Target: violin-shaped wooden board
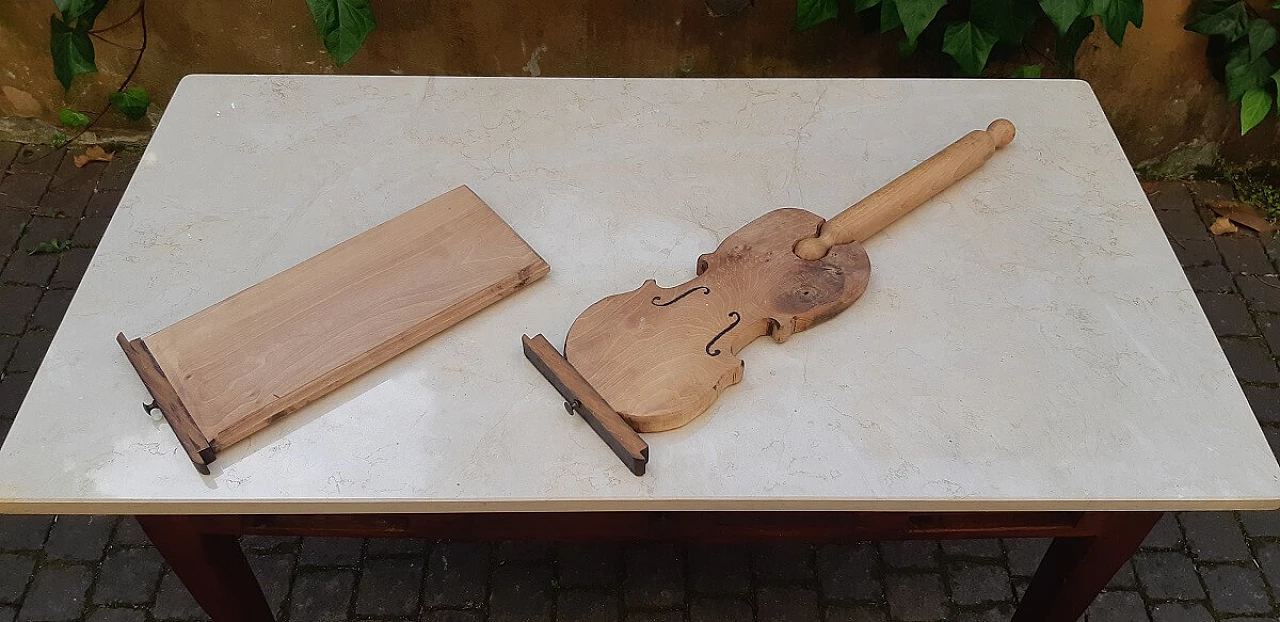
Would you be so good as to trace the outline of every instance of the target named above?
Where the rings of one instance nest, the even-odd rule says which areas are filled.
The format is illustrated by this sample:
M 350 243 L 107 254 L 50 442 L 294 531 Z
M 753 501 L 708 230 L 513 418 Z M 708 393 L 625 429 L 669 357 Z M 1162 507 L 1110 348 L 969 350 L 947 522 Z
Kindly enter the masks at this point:
M 742 380 L 743 361 L 737 355 L 756 338 L 770 334 L 778 343 L 847 309 L 866 289 L 870 276 L 870 262 L 861 242 L 973 171 L 1014 138 L 1014 124 L 1000 118 L 983 130 L 973 131 L 830 220 L 801 209 L 783 208 L 766 213 L 726 238 L 715 251 L 698 259 L 696 277 L 681 285 L 664 289 L 650 279 L 634 291 L 608 297 L 587 308 L 570 327 L 563 358 L 541 336 L 525 339 L 525 353 L 566 398 L 568 409 L 582 413 L 634 471 L 647 459 L 647 445 L 630 431 L 653 432 L 681 427 L 706 410 L 724 389 Z

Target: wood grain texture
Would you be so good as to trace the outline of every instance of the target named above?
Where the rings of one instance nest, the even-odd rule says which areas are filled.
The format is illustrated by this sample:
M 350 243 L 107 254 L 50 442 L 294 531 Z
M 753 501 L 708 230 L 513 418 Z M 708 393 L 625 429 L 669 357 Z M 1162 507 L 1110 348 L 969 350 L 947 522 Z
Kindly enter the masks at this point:
M 678 428 L 706 410 L 723 390 L 741 380 L 743 363 L 736 355 L 757 337 L 768 334 L 779 342 L 844 310 L 864 292 L 870 277 L 870 262 L 861 244 L 837 245 L 823 259 L 806 262 L 793 253 L 794 240 L 815 234 L 824 219 L 803 209 L 785 208 L 767 213 L 732 234 L 713 252 L 698 259 L 698 277 L 676 287 L 662 288 L 650 279 L 637 290 L 604 298 L 584 311 L 570 328 L 565 349 L 566 359 L 632 427 L 644 433 Z
M 974 130 L 831 219 L 823 225 L 818 236 L 799 240 L 794 251 L 802 258 L 812 260 L 820 259 L 832 245 L 864 241 L 915 208 L 979 168 L 1000 148 L 1010 143 L 1017 133 L 1014 125 L 1006 119 L 998 119 L 990 124 L 986 130 Z
M 531 362 L 566 400 L 566 408 L 581 415 L 630 470 L 637 476 L 644 475 L 649 453 L 648 445 L 610 406 L 574 368 L 554 348 L 540 333 L 531 339 L 525 334 L 522 338 L 524 353 Z
M 268 424 L 274 418 L 286 415 L 546 274 L 550 267 L 495 213 L 466 186 L 455 189 L 143 339 L 198 427 L 215 450 L 223 449 Z

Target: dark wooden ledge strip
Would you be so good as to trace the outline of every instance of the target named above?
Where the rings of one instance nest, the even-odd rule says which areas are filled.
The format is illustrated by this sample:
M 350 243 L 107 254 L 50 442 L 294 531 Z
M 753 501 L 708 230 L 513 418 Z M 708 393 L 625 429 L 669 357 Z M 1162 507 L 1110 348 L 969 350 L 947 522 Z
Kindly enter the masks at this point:
M 153 398 L 197 470 L 204 474 L 209 474 L 208 464 L 215 460 L 216 453 L 195 422 L 177 394 L 169 380 L 141 338 L 129 340 L 120 332 L 117 336 L 117 341 Z

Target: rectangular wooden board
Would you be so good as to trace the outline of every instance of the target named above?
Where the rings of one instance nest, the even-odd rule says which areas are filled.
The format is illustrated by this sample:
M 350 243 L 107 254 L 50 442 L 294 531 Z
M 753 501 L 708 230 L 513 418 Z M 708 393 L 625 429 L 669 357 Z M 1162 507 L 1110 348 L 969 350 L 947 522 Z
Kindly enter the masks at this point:
M 119 340 L 155 398 L 175 431 L 198 468 L 210 447 L 215 453 L 259 430 L 274 419 L 290 413 L 550 272 L 548 264 L 469 188 L 461 186 L 143 339 Z

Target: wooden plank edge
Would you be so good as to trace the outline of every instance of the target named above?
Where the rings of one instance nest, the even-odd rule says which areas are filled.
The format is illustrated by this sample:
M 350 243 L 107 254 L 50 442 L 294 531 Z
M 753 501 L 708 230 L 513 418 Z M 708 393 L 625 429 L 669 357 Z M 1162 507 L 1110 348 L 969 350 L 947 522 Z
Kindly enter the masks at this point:
M 130 340 L 119 332 L 116 339 L 145 386 L 155 401 L 181 445 L 197 470 L 204 475 L 211 474 L 208 465 L 216 459 L 216 452 L 202 433 L 165 374 L 141 338 Z
M 608 404 L 567 360 L 539 333 L 533 339 L 526 335 L 522 336 L 523 348 L 526 357 L 566 400 L 566 405 L 571 411 L 580 414 L 600 437 L 635 475 L 644 476 L 649 453 L 647 444 Z
M 364 357 L 357 357 L 323 374 L 310 383 L 279 397 L 275 403 L 286 405 L 262 416 L 244 418 L 235 424 L 214 433 L 209 442 L 216 451 L 220 451 L 242 440 L 282 418 L 288 416 L 345 384 L 355 379 L 519 291 L 548 274 L 552 268 L 534 253 L 536 260 L 514 272 L 506 278 L 456 303 L 451 314 L 429 317 L 367 351 Z M 447 316 L 447 322 L 436 325 L 434 321 Z

